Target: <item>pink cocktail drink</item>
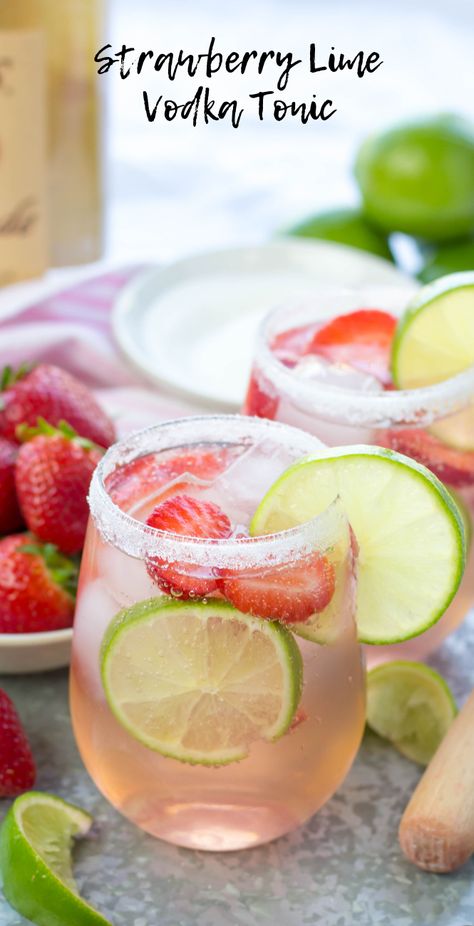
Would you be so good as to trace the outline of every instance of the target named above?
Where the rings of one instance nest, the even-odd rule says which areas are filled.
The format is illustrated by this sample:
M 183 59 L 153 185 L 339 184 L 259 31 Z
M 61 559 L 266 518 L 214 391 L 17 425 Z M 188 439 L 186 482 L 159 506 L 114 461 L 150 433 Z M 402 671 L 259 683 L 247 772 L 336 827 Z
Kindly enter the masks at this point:
M 390 448 L 411 457 L 431 469 L 456 496 L 465 517 L 469 544 L 470 522 L 474 512 L 474 451 L 457 449 L 444 443 L 430 428 L 463 413 L 474 399 L 474 369 L 431 386 L 407 390 L 396 390 L 391 382 L 389 360 L 397 319 L 406 307 L 411 292 L 392 288 L 387 290 L 350 292 L 327 290 L 309 304 L 276 310 L 267 317 L 260 329 L 244 413 L 285 423 L 302 429 L 316 436 L 327 445 L 372 444 Z M 474 548 L 470 543 L 466 570 L 457 594 L 442 618 L 421 635 L 403 643 L 365 648 L 369 665 L 389 659 L 420 659 L 432 652 L 462 621 L 474 600 Z
M 364 678 L 354 620 L 354 568 L 350 530 L 338 502 L 317 518 L 293 529 L 262 537 L 249 536 L 250 519 L 266 491 L 292 462 L 321 448 L 316 438 L 283 425 L 237 417 L 209 417 L 168 423 L 138 434 L 108 451 L 95 474 L 90 493 L 91 515 L 82 567 L 75 624 L 71 676 L 71 707 L 74 730 L 85 765 L 100 790 L 119 810 L 147 832 L 179 845 L 210 850 L 240 849 L 270 840 L 303 823 L 325 803 L 346 775 L 357 750 L 364 726 Z

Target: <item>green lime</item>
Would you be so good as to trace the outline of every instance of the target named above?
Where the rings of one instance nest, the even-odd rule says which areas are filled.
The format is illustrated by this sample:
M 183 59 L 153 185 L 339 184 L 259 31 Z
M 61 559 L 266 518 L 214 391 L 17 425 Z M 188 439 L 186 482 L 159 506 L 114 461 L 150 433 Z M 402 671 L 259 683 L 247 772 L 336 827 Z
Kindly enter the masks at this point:
M 388 740 L 406 757 L 426 766 L 439 746 L 457 712 L 457 707 L 450 689 L 439 673 L 421 663 L 400 661 L 382 664 L 367 673 L 367 722 L 370 728 L 380 736 Z
M 92 825 L 92 817 L 83 810 L 52 795 L 33 791 L 19 796 L 11 806 L 2 824 L 0 832 L 0 866 L 4 895 L 13 908 L 23 916 L 42 926 L 110 926 L 109 921 L 87 904 L 78 894 L 71 867 L 71 851 L 74 838 L 86 836 Z
M 367 217 L 388 233 L 397 231 L 434 241 L 441 241 L 469 234 L 474 228 L 474 125 L 461 117 L 447 114 L 400 125 L 367 139 L 358 152 L 355 167 L 355 175 L 360 188 Z
M 393 343 L 391 364 L 393 381 L 399 389 L 410 389 L 434 384 L 454 376 L 474 364 L 474 271 L 443 277 L 421 288 L 408 307 L 398 324 Z M 467 408 L 459 413 L 436 422 L 430 429 L 443 442 L 460 450 L 474 450 L 474 403 Z
M 474 238 L 471 238 L 450 244 L 444 244 L 440 245 L 426 257 L 425 261 L 422 268 L 418 273 L 418 277 L 422 282 L 427 283 L 432 281 L 442 276 L 454 273 L 466 271 L 474 271 Z
M 102 678 L 108 704 L 119 723 L 136 739 L 150 749 L 183 762 L 218 765 L 244 759 L 251 743 L 260 738 L 270 741 L 280 738 L 289 728 L 301 695 L 302 683 L 302 661 L 298 647 L 291 633 L 280 624 L 246 615 L 222 601 L 194 602 L 176 601 L 161 597 L 141 602 L 119 613 L 109 628 L 102 644 L 101 661 Z
M 320 239 L 339 243 L 372 253 L 393 262 L 393 257 L 388 244 L 386 236 L 368 222 L 361 210 L 356 208 L 341 208 L 315 214 L 287 230 L 286 234 L 316 239 Z
M 457 507 L 443 485 L 429 470 L 405 456 L 379 447 L 362 445 L 327 449 L 317 456 L 307 458 L 290 467 L 269 490 L 252 519 L 250 530 L 253 535 L 269 533 L 291 527 L 323 512 L 339 496 L 355 534 L 359 549 L 357 572 L 357 619 L 359 638 L 363 643 L 384 644 L 399 642 L 420 634 L 441 617 L 458 588 L 465 565 L 465 540 L 462 520 Z

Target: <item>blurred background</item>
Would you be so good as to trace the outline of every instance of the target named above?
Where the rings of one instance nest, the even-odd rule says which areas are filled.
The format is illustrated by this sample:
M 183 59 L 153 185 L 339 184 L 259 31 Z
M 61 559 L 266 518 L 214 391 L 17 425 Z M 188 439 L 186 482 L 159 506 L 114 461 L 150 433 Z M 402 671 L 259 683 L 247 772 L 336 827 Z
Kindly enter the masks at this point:
M 313 94 L 333 98 L 339 112 L 326 123 L 317 122 L 304 126 L 289 117 L 282 123 L 256 121 L 249 110 L 237 131 L 224 122 L 193 129 L 188 122 L 147 124 L 141 98 L 142 82 L 136 77 L 121 82 L 115 73 L 103 78 L 109 101 L 107 129 L 109 158 L 106 255 L 117 260 L 172 259 L 198 249 L 264 240 L 276 230 L 322 208 L 357 203 L 358 197 L 351 170 L 358 144 L 368 135 L 398 120 L 448 110 L 473 116 L 472 53 L 474 30 L 474 8 L 470 0 L 400 0 L 396 3 L 367 0 L 245 0 L 229 4 L 216 0 L 133 0 L 111 0 L 106 38 L 114 47 L 125 43 L 140 48 L 206 50 L 210 35 L 215 35 L 219 49 L 291 49 L 301 57 L 312 40 L 325 57 L 332 45 L 349 55 L 361 49 L 378 51 L 385 62 L 376 73 L 360 80 L 352 73 L 310 75 L 301 67 L 294 70 L 285 96 L 306 101 Z M 265 86 L 265 78 L 216 77 L 210 81 L 214 96 L 226 98 Z M 165 87 L 166 95 L 183 100 L 190 98 L 193 81 L 177 81 Z M 162 93 L 162 79 L 143 80 L 143 85 Z
M 396 3 L 371 0 L 240 0 L 237 4 L 213 0 L 55 0 L 0 0 L 0 178 L 0 286 L 40 274 L 49 266 L 87 265 L 101 258 L 108 265 L 169 261 L 196 251 L 236 244 L 256 244 L 324 209 L 357 206 L 361 199 L 352 171 L 360 143 L 401 121 L 428 119 L 435 114 L 454 112 L 469 119 L 474 113 L 472 88 L 473 0 L 400 0 Z M 470 213 L 470 225 L 462 224 L 462 234 L 471 236 L 467 254 L 446 270 L 474 266 L 474 128 L 466 122 L 463 127 L 436 127 L 436 138 L 403 150 L 378 189 L 376 177 L 389 163 L 380 146 L 367 173 L 377 216 L 366 207 L 365 215 L 386 233 L 405 231 L 429 238 L 431 218 L 442 204 L 449 215 L 437 242 L 461 233 L 450 217 L 453 209 Z M 112 55 L 124 46 L 140 51 L 206 53 L 213 35 L 219 52 L 273 49 L 303 59 L 277 97 L 300 104 L 331 99 L 338 112 L 329 120 L 304 123 L 290 115 L 278 123 L 269 114 L 262 123 L 248 94 L 276 88 L 279 69 L 270 62 L 260 76 L 252 63 L 247 73 L 188 76 L 180 72 L 173 83 L 147 63 L 142 73 L 122 80 L 117 66 L 98 78 L 94 55 L 102 45 L 110 44 Z M 193 126 L 188 119 L 147 121 L 141 92 L 148 90 L 151 108 L 160 95 L 182 104 L 192 99 L 203 82 L 217 103 L 236 98 L 246 109 L 238 130 L 228 120 Z M 331 48 L 349 60 L 362 50 L 366 56 L 377 51 L 384 64 L 360 79 L 352 70 L 309 74 L 309 43 L 315 42 L 318 65 L 326 64 Z M 420 191 L 432 211 L 417 232 L 393 214 L 383 229 L 385 193 L 390 197 L 389 210 L 401 198 L 394 173 L 410 175 L 404 191 L 409 212 Z M 41 219 L 33 228 L 31 247 L 15 226 L 32 202 Z M 416 269 L 409 243 L 404 269 Z M 103 188 L 99 164 L 106 165 Z

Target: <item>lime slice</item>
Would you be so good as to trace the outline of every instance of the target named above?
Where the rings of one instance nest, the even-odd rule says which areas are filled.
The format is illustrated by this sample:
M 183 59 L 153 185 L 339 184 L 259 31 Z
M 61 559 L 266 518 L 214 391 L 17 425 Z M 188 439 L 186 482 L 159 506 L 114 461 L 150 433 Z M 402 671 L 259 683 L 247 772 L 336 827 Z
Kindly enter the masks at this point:
M 473 526 L 471 513 L 466 503 L 461 495 L 456 491 L 450 487 L 448 490 L 458 508 L 463 523 L 465 539 L 466 556 L 470 549 L 472 541 L 473 530 Z
M 360 209 L 354 208 L 340 208 L 314 214 L 295 226 L 287 230 L 286 234 L 309 238 L 336 242 L 375 254 L 385 259 L 393 262 L 393 256 L 388 245 L 387 238 L 381 231 L 370 224 Z
M 316 612 L 306 621 L 284 624 L 292 633 L 301 638 L 322 646 L 334 644 L 340 640 L 353 616 L 353 573 L 351 565 L 348 561 L 349 531 L 347 536 L 343 538 L 331 548 L 330 560 L 334 571 L 334 591 L 328 605 L 321 611 Z
M 421 288 L 412 301 L 398 324 L 392 348 L 392 373 L 395 385 L 399 388 L 410 389 L 437 383 L 459 373 L 474 363 L 474 271 L 455 274 L 441 278 Z
M 0 868 L 5 896 L 9 903 L 23 916 L 42 926 L 110 926 L 109 921 L 87 904 L 78 894 L 71 867 L 71 849 L 74 838 L 85 836 L 91 828 L 92 817 L 83 810 L 52 795 L 31 791 L 17 798 L 10 808 L 3 822 L 0 832 Z
M 397 661 L 380 665 L 367 673 L 367 723 L 378 735 L 389 740 L 406 757 L 426 766 L 439 746 L 457 712 L 457 707 L 450 689 L 439 673 L 421 663 Z
M 357 618 L 359 640 L 372 644 L 388 644 L 403 641 L 421 633 L 441 617 L 458 588 L 465 565 L 465 543 L 462 519 L 452 498 L 441 482 L 427 469 L 409 458 L 395 452 L 378 447 L 362 445 L 328 449 L 317 456 L 304 459 L 287 470 L 269 490 L 253 517 L 250 528 L 251 535 L 265 534 L 294 526 L 322 513 L 338 495 L 356 536 L 359 549 L 358 563 Z
M 243 759 L 248 753 L 250 744 L 257 739 L 276 740 L 289 728 L 301 695 L 302 681 L 302 662 L 298 647 L 290 632 L 280 624 L 246 615 L 222 601 L 180 602 L 161 597 L 147 600 L 119 613 L 109 628 L 103 642 L 101 656 L 102 679 L 108 703 L 117 720 L 133 737 L 152 750 L 184 762 L 211 765 L 220 765 Z
M 410 389 L 429 385 L 443 381 L 459 373 L 474 364 L 474 271 L 444 277 L 422 288 L 411 303 L 398 324 L 392 348 L 392 375 L 397 388 Z M 467 408 L 456 414 L 437 422 L 429 428 L 440 440 L 460 450 L 474 450 L 474 403 Z

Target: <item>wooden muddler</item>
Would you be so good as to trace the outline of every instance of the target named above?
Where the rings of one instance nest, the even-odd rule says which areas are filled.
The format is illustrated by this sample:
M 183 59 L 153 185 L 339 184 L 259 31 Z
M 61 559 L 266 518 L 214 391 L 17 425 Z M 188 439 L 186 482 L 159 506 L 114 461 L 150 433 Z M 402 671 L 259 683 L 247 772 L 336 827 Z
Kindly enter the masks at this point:
M 399 831 L 400 845 L 407 858 L 419 867 L 431 872 L 445 873 L 455 870 L 468 860 L 474 850 L 474 690 L 453 722 L 415 790 L 402 818 Z

